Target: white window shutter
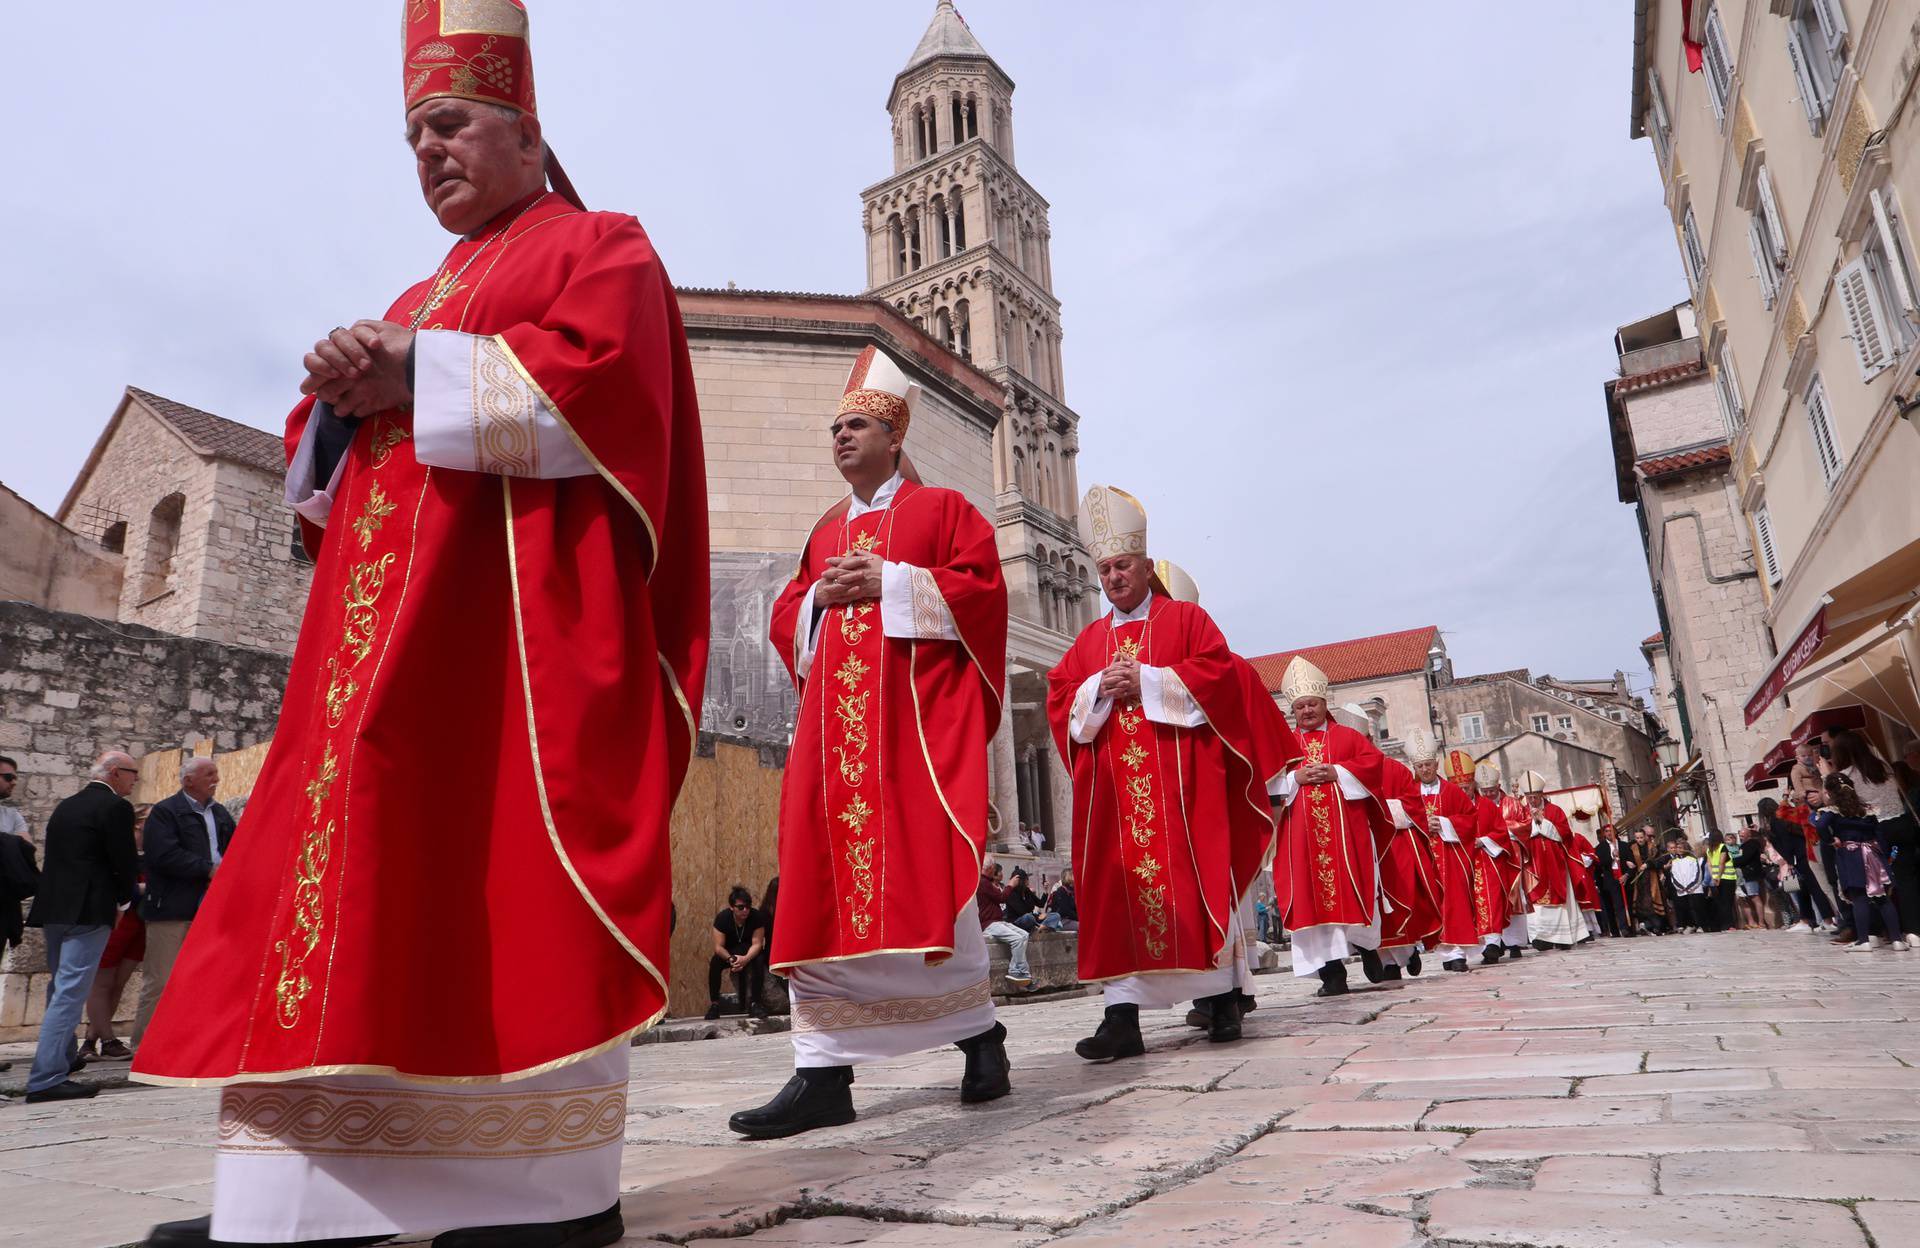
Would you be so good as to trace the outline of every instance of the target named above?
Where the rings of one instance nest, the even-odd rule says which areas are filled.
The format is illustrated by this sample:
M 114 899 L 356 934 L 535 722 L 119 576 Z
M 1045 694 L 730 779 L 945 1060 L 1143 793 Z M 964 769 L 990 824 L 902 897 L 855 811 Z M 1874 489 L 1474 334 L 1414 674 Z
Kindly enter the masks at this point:
M 1786 48 L 1798 89 L 1799 96 L 1811 131 L 1817 135 L 1821 132 L 1824 119 L 1825 106 L 1806 59 L 1808 54 L 1802 47 L 1799 27 L 1790 21 L 1786 28 Z
M 1835 287 L 1849 324 L 1850 334 L 1859 362 L 1863 379 L 1869 379 L 1885 368 L 1891 361 L 1891 349 L 1887 332 L 1888 324 L 1863 256 L 1844 265 L 1835 278 Z
M 1895 231 L 1893 213 L 1889 211 L 1886 192 L 1880 187 L 1869 192 L 1872 213 L 1888 263 L 1892 285 L 1901 303 L 1901 309 L 1911 320 L 1920 310 L 1920 303 L 1916 302 L 1913 279 L 1907 265 L 1908 249 L 1903 245 L 1904 241 Z
M 1782 217 L 1778 209 L 1768 169 L 1763 165 L 1757 170 L 1757 183 L 1760 204 L 1772 248 L 1774 263 L 1783 270 L 1788 263 L 1788 245 Z
M 1753 519 L 1762 566 L 1769 585 L 1778 585 L 1782 577 L 1772 530 L 1769 509 L 1763 504 L 1754 514 Z
M 1835 55 L 1837 65 L 1839 51 L 1845 39 L 1847 31 L 1844 15 L 1838 0 L 1809 0 L 1809 6 L 1814 14 L 1827 49 Z
M 1809 383 L 1804 399 L 1817 458 L 1821 469 L 1824 483 L 1830 487 L 1840 475 L 1842 463 L 1838 452 L 1823 384 L 1817 373 Z
M 1660 79 L 1656 68 L 1648 65 L 1648 87 L 1654 121 L 1659 130 L 1665 135 L 1672 131 L 1662 92 Z
M 1749 243 L 1763 307 L 1771 310 L 1775 301 L 1775 273 L 1763 227 L 1757 214 L 1749 216 Z
M 1682 243 L 1689 275 L 1697 289 L 1704 282 L 1706 266 L 1706 255 L 1699 236 L 1696 219 L 1692 209 L 1689 204 L 1684 212 L 1682 220 Z
M 1722 399 L 1730 417 L 1729 432 L 1735 434 L 1744 423 L 1744 410 L 1741 402 L 1739 381 L 1727 343 L 1723 340 L 1720 347 L 1717 375 L 1723 389 Z

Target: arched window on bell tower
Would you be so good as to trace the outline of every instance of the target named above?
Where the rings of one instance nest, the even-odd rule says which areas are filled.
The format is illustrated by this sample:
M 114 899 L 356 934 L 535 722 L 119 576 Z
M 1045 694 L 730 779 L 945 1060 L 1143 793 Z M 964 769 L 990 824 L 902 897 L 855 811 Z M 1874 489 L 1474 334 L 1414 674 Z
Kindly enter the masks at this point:
M 922 267 L 922 224 L 920 211 L 917 206 L 908 210 L 904 226 L 905 232 L 905 268 L 907 272 L 916 271 Z
M 907 244 L 902 219 L 897 213 L 889 217 L 887 224 L 889 249 L 892 265 L 892 277 L 896 279 L 907 274 Z
M 955 325 L 955 342 L 949 345 L 964 359 L 971 362 L 971 313 L 969 301 L 961 298 L 954 306 L 952 314 Z
M 937 240 L 937 257 L 944 259 L 954 254 L 955 248 L 951 228 L 951 216 L 946 196 L 934 196 L 929 205 L 930 210 L 935 217 L 934 236 Z
M 978 137 L 978 120 L 979 108 L 977 99 L 969 94 L 964 101 L 964 131 L 966 139 L 972 139 Z
M 960 187 L 956 186 L 949 192 L 949 199 L 955 252 L 963 251 L 967 248 L 964 193 Z
M 955 349 L 955 340 L 952 314 L 947 308 L 940 308 L 934 312 L 932 336 L 949 350 Z

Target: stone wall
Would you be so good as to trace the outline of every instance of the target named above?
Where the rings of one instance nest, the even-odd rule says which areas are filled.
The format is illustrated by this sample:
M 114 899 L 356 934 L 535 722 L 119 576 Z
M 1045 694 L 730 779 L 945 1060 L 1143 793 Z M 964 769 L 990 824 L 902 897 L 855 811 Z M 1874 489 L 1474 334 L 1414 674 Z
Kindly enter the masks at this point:
M 165 634 L 155 630 L 12 602 L 0 604 L 0 751 L 18 760 L 23 777 L 16 798 L 38 839 L 53 805 L 82 786 L 91 758 L 109 748 L 126 748 L 136 754 L 212 741 L 219 751 L 267 740 L 275 727 L 290 660 L 272 651 Z
M 1645 458 L 1682 448 L 1726 439 L 1725 423 L 1711 381 L 1703 374 L 1699 380 L 1664 386 L 1632 395 L 1625 403 L 1636 457 Z
M 213 502 L 208 518 L 208 546 L 213 565 L 203 572 L 196 635 L 291 654 L 305 609 L 313 566 L 303 554 L 295 555 L 294 520 L 284 502 L 284 475 L 229 461 L 217 461 Z

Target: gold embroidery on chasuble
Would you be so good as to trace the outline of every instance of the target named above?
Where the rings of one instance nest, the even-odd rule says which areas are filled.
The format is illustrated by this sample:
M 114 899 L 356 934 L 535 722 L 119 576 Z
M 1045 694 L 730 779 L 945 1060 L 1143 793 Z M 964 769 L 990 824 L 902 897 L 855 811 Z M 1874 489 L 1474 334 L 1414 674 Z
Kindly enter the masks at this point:
M 817 665 L 839 686 L 824 684 L 821 689 L 824 795 L 836 878 L 843 883 L 843 921 L 856 942 L 874 937 L 879 921 L 877 910 L 883 866 L 884 800 L 877 789 L 867 789 L 866 779 L 880 773 L 882 763 L 876 743 L 883 696 L 884 631 L 878 628 L 877 602 L 870 600 L 828 608 L 832 627 L 822 627 Z M 890 508 L 849 523 L 862 525 L 860 532 L 849 534 L 843 525 L 843 555 L 876 552 L 881 546 L 892 515 Z
M 315 986 L 308 964 L 328 928 L 327 881 L 345 811 L 347 793 L 340 758 L 352 748 L 352 733 L 343 730 L 351 706 L 366 687 L 354 673 L 380 645 L 381 601 L 398 550 L 373 553 L 371 547 L 386 531 L 387 522 L 400 506 L 378 479 L 371 479 L 357 518 L 348 527 L 355 542 L 368 558 L 350 564 L 341 596 L 341 622 L 337 648 L 326 659 L 326 678 L 318 690 L 317 711 L 326 729 L 321 733 L 320 758 L 305 785 L 306 810 L 293 866 L 288 910 L 273 950 L 279 961 L 273 989 L 276 1023 L 290 1031 L 302 1022 L 305 1004 Z M 393 450 L 410 435 L 397 421 L 385 416 L 376 423 L 371 441 L 370 474 L 377 476 L 393 462 Z
M 1167 884 L 1157 879 L 1163 865 L 1153 852 L 1157 840 L 1162 854 L 1166 854 L 1168 838 L 1154 794 L 1154 771 L 1148 765 L 1154 756 L 1141 739 L 1154 731 L 1146 725 L 1143 710 L 1137 700 L 1115 709 L 1118 734 L 1111 743 L 1122 802 L 1117 815 L 1126 834 L 1121 843 L 1123 869 L 1140 881 L 1134 889 L 1141 939 L 1151 960 L 1161 961 L 1168 953 Z M 1144 633 L 1115 638 L 1116 651 L 1138 661 L 1145 645 Z
M 1333 852 L 1332 803 L 1329 784 L 1307 786 L 1306 799 L 1312 841 L 1311 858 L 1313 873 L 1321 904 L 1330 912 L 1338 902 Z M 1306 743 L 1306 764 L 1318 765 L 1324 762 L 1326 746 L 1325 735 L 1315 736 Z

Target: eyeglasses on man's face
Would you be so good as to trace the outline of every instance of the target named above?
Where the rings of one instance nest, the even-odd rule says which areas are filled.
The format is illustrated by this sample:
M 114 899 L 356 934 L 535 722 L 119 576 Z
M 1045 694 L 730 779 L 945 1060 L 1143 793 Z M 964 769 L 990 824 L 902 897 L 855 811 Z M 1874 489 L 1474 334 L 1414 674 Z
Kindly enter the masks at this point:
M 116 766 L 113 770 L 116 774 L 125 773 L 136 775 L 140 774 L 137 767 Z
M 18 777 L 18 772 L 0 772 L 0 781 L 6 781 L 10 782 L 17 781 Z

